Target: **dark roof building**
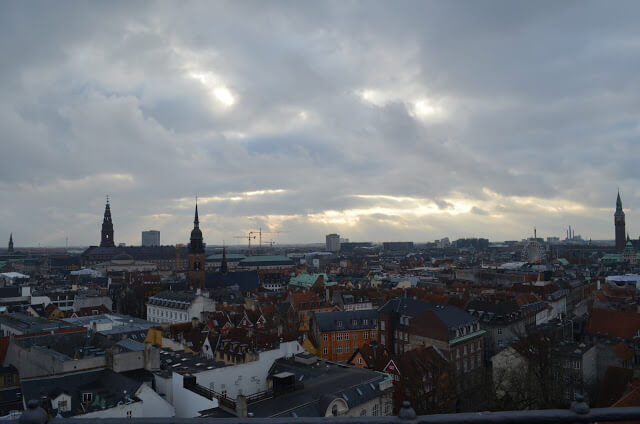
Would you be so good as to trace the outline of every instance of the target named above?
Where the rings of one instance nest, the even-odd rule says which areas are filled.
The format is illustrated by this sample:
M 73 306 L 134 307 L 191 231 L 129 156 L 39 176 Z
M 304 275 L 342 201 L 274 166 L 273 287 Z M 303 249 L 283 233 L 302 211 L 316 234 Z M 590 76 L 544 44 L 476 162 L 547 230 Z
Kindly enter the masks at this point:
M 49 410 L 53 415 L 60 415 L 65 418 L 113 408 L 122 404 L 139 402 L 135 395 L 141 383 L 123 376 L 109 369 L 74 374 L 64 376 L 27 380 L 21 382 L 23 395 L 26 400 L 47 398 Z
M 225 272 L 219 271 L 221 272 L 207 272 L 206 274 L 205 287 L 209 289 L 220 288 L 224 287 L 229 288 L 237 287 L 237 289 L 241 291 L 256 290 L 260 287 L 260 279 L 256 271 L 245 271 Z
M 383 416 L 392 414 L 392 382 L 388 376 L 374 371 L 323 361 L 303 363 L 293 359 L 281 359 L 276 360 L 268 378 L 272 381 L 274 390 L 278 395 L 264 400 L 249 404 L 248 411 L 255 417 L 319 417 L 344 415 L 351 416 Z

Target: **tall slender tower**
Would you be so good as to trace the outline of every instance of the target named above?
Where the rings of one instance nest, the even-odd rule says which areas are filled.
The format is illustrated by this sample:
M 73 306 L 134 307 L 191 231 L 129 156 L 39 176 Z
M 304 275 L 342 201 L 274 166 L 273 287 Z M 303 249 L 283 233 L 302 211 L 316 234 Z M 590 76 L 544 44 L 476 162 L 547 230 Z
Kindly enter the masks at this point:
M 101 240 L 100 247 L 115 247 L 114 239 L 113 237 L 114 233 L 112 220 L 111 216 L 110 205 L 108 195 L 106 205 L 104 215 L 101 232 Z
M 616 204 L 616 210 L 614 215 L 615 235 L 615 239 L 616 251 L 621 252 L 624 250 L 626 242 L 625 239 L 626 232 L 625 229 L 625 215 L 622 208 L 622 204 L 619 191 L 618 192 Z
M 202 232 L 199 228 L 198 208 L 196 203 L 195 211 L 194 226 L 193 230 L 191 232 L 188 258 L 189 266 L 187 276 L 187 281 L 189 288 L 193 289 L 204 288 L 205 284 L 205 255 Z
M 9 254 L 14 253 L 14 245 L 12 237 L 12 233 L 10 233 L 10 238 L 8 244 L 8 252 Z
M 228 271 L 228 265 L 226 257 L 226 249 L 224 246 L 223 249 L 221 264 L 220 267 L 220 272 L 225 273 L 229 272 Z

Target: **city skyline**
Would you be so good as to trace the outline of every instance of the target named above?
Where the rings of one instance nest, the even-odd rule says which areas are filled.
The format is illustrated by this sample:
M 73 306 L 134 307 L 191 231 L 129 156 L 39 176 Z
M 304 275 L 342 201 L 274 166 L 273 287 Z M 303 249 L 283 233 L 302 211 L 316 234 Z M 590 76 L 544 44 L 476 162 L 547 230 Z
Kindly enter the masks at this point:
M 539 235 L 563 237 L 569 224 L 585 238 L 612 240 L 616 190 L 619 185 L 626 215 L 626 230 L 634 240 L 640 232 L 635 147 L 639 132 L 640 105 L 635 95 L 640 84 L 633 41 L 640 38 L 634 16 L 640 5 L 631 2 L 614 9 L 603 3 L 450 2 L 354 3 L 261 3 L 171 4 L 58 4 L 55 10 L 33 3 L 5 2 L 0 7 L 3 56 L 13 58 L 0 64 L 0 122 L 4 130 L 0 168 L 0 235 L 6 244 L 11 232 L 17 246 L 99 245 L 105 193 L 111 194 L 115 243 L 140 244 L 141 230 L 159 229 L 163 244 L 187 243 L 194 199 L 198 195 L 202 231 L 206 244 L 243 244 L 237 237 L 257 229 L 281 232 L 266 239 L 281 243 L 322 243 L 326 234 L 338 233 L 355 241 L 430 241 L 441 238 L 485 237 L 493 241 L 528 238 L 536 226 Z

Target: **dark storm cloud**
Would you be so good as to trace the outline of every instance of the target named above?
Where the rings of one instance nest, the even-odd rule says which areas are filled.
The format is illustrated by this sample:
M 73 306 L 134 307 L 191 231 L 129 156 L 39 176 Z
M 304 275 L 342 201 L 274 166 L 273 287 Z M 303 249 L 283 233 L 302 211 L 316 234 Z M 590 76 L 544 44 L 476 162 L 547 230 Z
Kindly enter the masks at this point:
M 324 233 L 337 231 L 354 240 L 419 240 L 475 235 L 498 239 L 522 237 L 536 224 L 540 234 L 561 235 L 570 222 L 592 238 L 610 238 L 611 206 L 620 185 L 631 223 L 640 191 L 636 191 L 640 105 L 640 66 L 637 3 L 488 1 L 478 2 L 258 2 L 124 2 L 92 3 L 64 1 L 55 4 L 17 1 L 0 3 L 0 69 L 2 149 L 0 160 L 0 235 L 14 231 L 20 244 L 63 244 L 66 236 L 75 244 L 96 243 L 105 194 L 112 193 L 117 242 L 137 243 L 141 229 L 160 228 L 164 242 L 184 241 L 189 231 L 194 195 L 202 197 L 203 226 L 209 243 L 217 243 L 259 226 L 283 230 L 279 242 L 322 241 Z

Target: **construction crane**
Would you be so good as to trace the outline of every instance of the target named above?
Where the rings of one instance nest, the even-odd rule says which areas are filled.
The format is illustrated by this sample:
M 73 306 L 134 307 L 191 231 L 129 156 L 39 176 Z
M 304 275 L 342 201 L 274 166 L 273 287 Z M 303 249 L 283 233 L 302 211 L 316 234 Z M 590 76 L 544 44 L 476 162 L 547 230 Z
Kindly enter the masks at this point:
M 261 226 L 257 232 L 259 235 L 259 244 L 260 250 L 262 247 L 262 234 L 278 234 L 286 232 L 284 231 L 262 231 Z M 271 242 L 267 242 L 267 243 L 271 243 L 271 247 L 272 246 L 274 242 L 272 240 Z M 255 231 L 252 233 L 256 233 Z
M 239 236 L 234 236 L 234 238 L 242 239 L 246 239 L 248 242 L 248 252 L 250 256 L 251 254 L 251 240 L 253 239 L 255 240 L 256 239 L 255 232 L 253 231 L 251 231 L 247 234 L 249 235 Z

